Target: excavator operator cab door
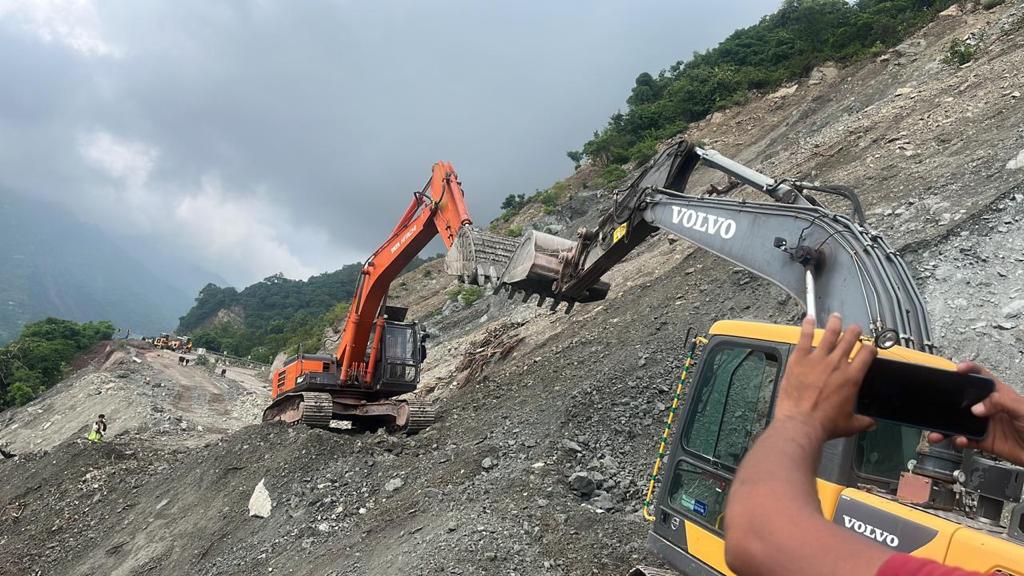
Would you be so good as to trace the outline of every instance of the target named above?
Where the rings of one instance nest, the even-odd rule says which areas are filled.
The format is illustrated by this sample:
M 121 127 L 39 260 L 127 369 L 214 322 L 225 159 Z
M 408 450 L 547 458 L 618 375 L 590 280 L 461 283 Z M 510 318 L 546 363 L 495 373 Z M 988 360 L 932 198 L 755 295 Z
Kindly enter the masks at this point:
M 686 574 L 729 573 L 724 561 L 723 522 L 726 496 L 740 461 L 755 438 L 766 426 L 772 411 L 776 388 L 790 349 L 790 344 L 725 336 L 712 336 L 702 353 L 697 372 L 690 377 L 682 417 L 673 434 L 669 460 L 657 500 L 658 505 L 648 547 L 676 569 Z
M 374 377 L 378 389 L 387 392 L 402 393 L 414 391 L 419 383 L 420 365 L 423 359 L 418 326 L 415 322 L 404 322 L 386 321 L 380 349 L 381 356 Z

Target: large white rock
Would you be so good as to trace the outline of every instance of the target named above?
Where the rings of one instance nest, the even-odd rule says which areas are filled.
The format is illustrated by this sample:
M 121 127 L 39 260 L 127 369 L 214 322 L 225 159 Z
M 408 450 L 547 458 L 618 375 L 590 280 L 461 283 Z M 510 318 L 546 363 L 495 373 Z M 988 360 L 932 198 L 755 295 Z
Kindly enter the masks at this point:
M 1021 150 L 1017 155 L 1017 156 L 1009 161 L 1006 166 L 1006 169 L 1014 170 L 1024 168 L 1024 150 Z
M 264 479 L 262 479 L 255 488 L 248 504 L 249 511 L 249 515 L 261 518 L 267 518 L 271 514 L 272 506 L 272 501 L 269 493 L 264 484 Z

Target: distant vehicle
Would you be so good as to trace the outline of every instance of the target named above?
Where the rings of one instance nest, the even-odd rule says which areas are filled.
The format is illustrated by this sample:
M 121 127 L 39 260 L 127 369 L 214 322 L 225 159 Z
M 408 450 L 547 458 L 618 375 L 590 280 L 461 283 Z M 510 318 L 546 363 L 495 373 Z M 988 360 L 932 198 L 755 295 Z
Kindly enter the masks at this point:
M 191 352 L 193 346 L 192 339 L 187 336 L 173 336 L 167 333 L 163 333 L 153 341 L 154 345 L 157 349 L 170 350 L 176 352 Z
M 158 349 L 168 349 L 170 337 L 170 334 L 166 333 L 162 333 L 159 337 L 155 338 L 153 342 L 154 346 Z

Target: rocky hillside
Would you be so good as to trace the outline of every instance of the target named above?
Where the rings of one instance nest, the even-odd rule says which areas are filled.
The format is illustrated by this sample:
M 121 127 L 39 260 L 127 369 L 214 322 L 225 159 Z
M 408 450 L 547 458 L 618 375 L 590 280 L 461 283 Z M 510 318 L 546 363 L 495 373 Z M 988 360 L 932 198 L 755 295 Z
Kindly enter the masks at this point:
M 566 315 L 489 296 L 464 306 L 439 295 L 452 284 L 431 264 L 405 277 L 395 292 L 435 334 L 423 390 L 439 403 L 440 422 L 412 438 L 265 426 L 248 426 L 197 449 L 182 450 L 130 438 L 98 447 L 69 442 L 0 462 L 0 562 L 10 574 L 240 574 L 353 575 L 418 574 L 624 574 L 635 562 L 653 562 L 643 547 L 647 527 L 638 513 L 642 488 L 681 363 L 686 327 L 705 329 L 716 319 L 728 317 L 790 322 L 799 317 L 799 308 L 777 288 L 693 247 L 658 235 L 607 275 L 613 286 L 609 299 Z M 850 185 L 860 191 L 872 225 L 901 248 L 926 294 L 940 350 L 956 358 L 979 358 L 1017 385 L 1024 383 L 1024 257 L 1024 98 L 1024 0 L 991 10 L 943 16 L 902 45 L 872 61 L 842 69 L 822 66 L 811 77 L 692 126 L 690 136 L 771 174 Z M 594 215 L 608 202 L 607 193 L 581 186 L 566 195 L 567 202 L 516 225 L 561 226 L 563 234 Z M 262 479 L 274 504 L 268 518 L 249 517 L 246 503 Z M 977 47 L 972 61 L 960 67 L 942 63 L 955 39 Z M 690 184 L 699 187 L 716 180 L 701 173 Z M 43 400 L 58 402 L 61 391 L 53 390 Z

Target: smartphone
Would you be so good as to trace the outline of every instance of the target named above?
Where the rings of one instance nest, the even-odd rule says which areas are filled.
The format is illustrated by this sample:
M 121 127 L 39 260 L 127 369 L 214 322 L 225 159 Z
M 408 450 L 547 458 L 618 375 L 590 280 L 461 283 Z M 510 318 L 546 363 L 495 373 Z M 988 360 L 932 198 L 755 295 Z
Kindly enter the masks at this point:
M 877 357 L 873 362 L 866 375 L 857 400 L 857 413 L 890 422 L 941 433 L 948 436 L 963 436 L 976 440 L 985 437 L 989 420 L 972 415 L 970 407 L 984 399 L 994 391 L 996 385 L 992 379 L 974 374 L 965 374 Z

